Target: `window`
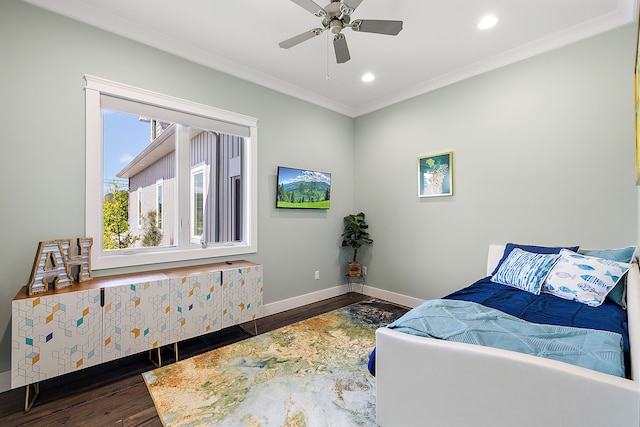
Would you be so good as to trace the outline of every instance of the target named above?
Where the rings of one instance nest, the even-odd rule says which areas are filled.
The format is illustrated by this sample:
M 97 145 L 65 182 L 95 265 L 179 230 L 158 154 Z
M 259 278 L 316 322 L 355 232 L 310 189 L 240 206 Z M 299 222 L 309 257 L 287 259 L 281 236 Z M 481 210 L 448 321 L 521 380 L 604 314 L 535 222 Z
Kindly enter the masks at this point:
M 241 193 L 241 181 L 239 177 L 233 177 L 231 181 L 232 201 L 231 209 L 232 209 L 231 217 L 232 219 L 231 227 L 233 231 L 233 235 L 232 240 L 237 241 L 242 240 L 242 233 L 241 220 L 242 216 Z
M 142 188 L 138 186 L 137 195 L 137 211 L 136 209 L 137 215 L 137 224 L 138 228 L 142 228 L 143 224 L 143 211 L 142 204 L 143 206 L 142 195 Z
M 196 244 L 201 243 L 208 243 L 203 239 L 204 227 L 204 220 L 205 216 L 204 211 L 205 193 L 206 195 L 205 182 L 205 165 L 200 165 L 192 170 L 191 174 L 190 197 L 191 227 L 191 242 Z
M 162 230 L 162 226 L 163 218 L 162 214 L 163 206 L 163 180 L 159 179 L 156 184 L 156 211 L 157 225 L 158 229 Z
M 86 75 L 86 235 L 93 237 L 92 268 L 98 269 L 252 253 L 257 251 L 257 182 L 256 175 L 257 119 Z

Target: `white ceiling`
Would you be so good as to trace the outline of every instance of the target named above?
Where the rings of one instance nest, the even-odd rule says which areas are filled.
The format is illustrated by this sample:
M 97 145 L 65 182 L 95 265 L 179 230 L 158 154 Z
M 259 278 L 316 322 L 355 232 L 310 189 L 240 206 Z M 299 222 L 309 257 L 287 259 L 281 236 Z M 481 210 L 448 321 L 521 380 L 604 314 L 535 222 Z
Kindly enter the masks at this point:
M 594 35 L 634 21 L 637 16 L 637 0 L 364 0 L 353 14 L 351 19 L 376 19 L 403 20 L 404 28 L 397 37 L 344 30 L 352 60 L 343 64 L 336 64 L 329 31 L 289 49 L 281 49 L 277 43 L 320 25 L 321 19 L 289 0 L 23 0 L 33 4 L 100 28 L 175 54 L 204 65 L 297 97 L 353 117 L 358 116 L 463 79 Z M 479 19 L 490 12 L 501 19 L 494 29 L 482 31 L 475 28 Z M 366 71 L 376 74 L 375 82 L 364 83 L 359 79 Z M 316 1 L 323 8 L 330 0 Z

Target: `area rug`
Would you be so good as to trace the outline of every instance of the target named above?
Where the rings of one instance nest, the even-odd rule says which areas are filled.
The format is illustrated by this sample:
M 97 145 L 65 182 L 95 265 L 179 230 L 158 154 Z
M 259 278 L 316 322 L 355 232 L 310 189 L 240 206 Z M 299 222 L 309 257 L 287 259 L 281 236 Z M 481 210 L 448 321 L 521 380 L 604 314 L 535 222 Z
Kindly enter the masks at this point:
M 375 344 L 375 330 L 390 323 L 405 313 L 405 309 L 377 300 L 361 302 L 220 348 L 143 374 L 146 383 L 162 422 L 166 426 L 249 426 L 253 427 L 308 426 L 375 426 L 375 380 L 366 369 L 369 355 Z

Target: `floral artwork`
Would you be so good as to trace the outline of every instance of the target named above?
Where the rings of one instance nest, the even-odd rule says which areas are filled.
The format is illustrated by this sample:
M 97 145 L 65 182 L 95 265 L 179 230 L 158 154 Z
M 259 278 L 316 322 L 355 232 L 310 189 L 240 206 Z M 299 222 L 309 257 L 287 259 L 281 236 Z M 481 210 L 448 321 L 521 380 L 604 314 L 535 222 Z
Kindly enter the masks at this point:
M 452 152 L 448 152 L 439 154 L 419 157 L 419 176 L 418 181 L 419 197 L 448 196 L 453 195 L 453 183 L 452 178 L 453 174 L 452 167 Z

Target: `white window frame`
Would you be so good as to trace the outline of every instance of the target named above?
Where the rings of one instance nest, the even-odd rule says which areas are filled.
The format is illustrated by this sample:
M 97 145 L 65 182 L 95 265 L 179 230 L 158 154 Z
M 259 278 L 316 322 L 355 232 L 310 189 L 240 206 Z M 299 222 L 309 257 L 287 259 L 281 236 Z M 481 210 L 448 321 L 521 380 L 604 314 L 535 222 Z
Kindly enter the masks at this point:
M 203 163 L 202 163 L 191 168 L 190 175 L 190 190 L 189 194 L 190 204 L 190 239 L 193 244 L 202 244 L 202 234 L 198 235 L 194 233 L 194 223 L 197 212 L 196 213 L 195 192 L 195 184 L 194 177 L 198 174 L 202 174 L 203 180 L 202 184 L 203 186 L 203 211 L 202 213 L 203 221 L 206 221 L 205 215 L 204 211 L 208 201 L 208 184 L 210 179 L 207 166 Z M 203 224 L 203 232 L 205 231 L 204 222 Z
M 163 224 L 164 194 L 164 182 L 163 178 L 159 178 L 156 182 L 156 224 L 158 229 L 161 230 L 163 229 Z
M 142 187 L 138 187 L 137 192 L 136 190 L 137 197 L 136 201 L 137 223 L 137 228 L 142 230 L 143 226 L 143 191 Z
M 235 242 L 238 237 L 238 233 L 236 233 L 237 223 L 236 219 L 238 207 L 237 202 L 238 198 L 236 186 L 239 181 L 241 184 L 241 178 L 237 176 L 231 177 L 230 184 L 231 201 L 230 206 L 230 219 L 231 217 L 230 226 L 230 234 Z M 240 204 L 240 210 L 241 208 L 241 202 Z
M 92 269 L 96 270 L 132 266 L 248 254 L 257 252 L 257 140 L 258 136 L 257 119 L 186 100 L 138 88 L 85 74 L 86 136 L 86 197 L 85 222 L 86 236 L 95 238 L 92 250 Z M 101 101 L 103 95 L 163 108 L 180 113 L 211 119 L 236 126 L 242 126 L 248 130 L 242 164 L 244 173 L 243 190 L 244 213 L 243 218 L 243 241 L 227 242 L 222 244 L 195 245 L 190 242 L 189 203 L 180 204 L 176 219 L 179 235 L 177 246 L 169 247 L 131 248 L 105 251 L 102 246 L 103 224 L 103 187 L 104 165 L 103 156 L 104 148 Z M 189 194 L 189 180 L 182 180 L 176 189 L 179 201 Z M 179 149 L 176 153 L 181 169 L 190 170 L 188 154 Z

